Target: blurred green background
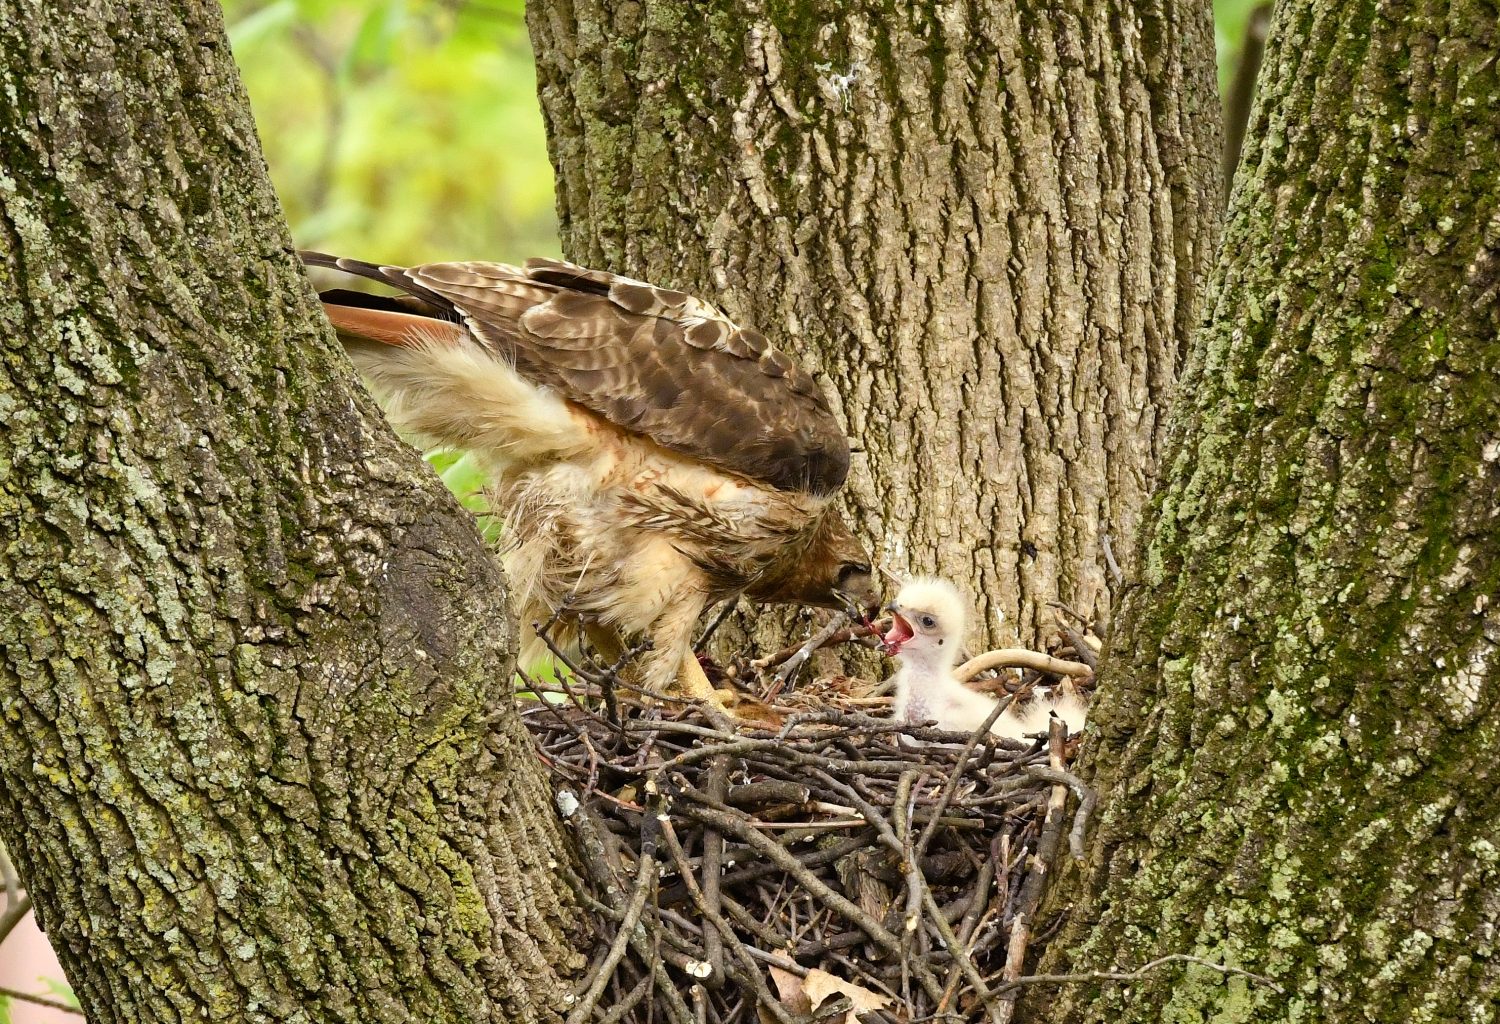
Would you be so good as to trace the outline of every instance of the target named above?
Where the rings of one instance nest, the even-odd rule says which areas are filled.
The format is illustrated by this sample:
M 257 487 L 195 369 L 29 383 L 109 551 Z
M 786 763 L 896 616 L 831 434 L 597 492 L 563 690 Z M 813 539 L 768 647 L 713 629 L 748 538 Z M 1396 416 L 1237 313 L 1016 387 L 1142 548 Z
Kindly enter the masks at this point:
M 458 258 L 520 259 L 557 253 L 552 181 L 521 0 L 230 0 L 224 5 L 231 43 L 249 93 L 271 172 L 298 245 L 401 263 Z
M 557 255 L 552 181 L 521 0 L 225 0 L 232 44 L 252 101 L 270 168 L 299 246 L 403 263 L 460 257 L 518 261 L 532 255 Z M 1227 80 L 1255 0 L 1215 0 L 1221 87 Z

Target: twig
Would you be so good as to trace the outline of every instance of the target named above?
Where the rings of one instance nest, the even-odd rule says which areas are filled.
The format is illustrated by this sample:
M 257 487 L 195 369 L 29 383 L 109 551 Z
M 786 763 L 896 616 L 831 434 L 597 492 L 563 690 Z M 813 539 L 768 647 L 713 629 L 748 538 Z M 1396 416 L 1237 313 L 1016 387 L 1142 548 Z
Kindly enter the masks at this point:
M 850 901 L 827 886 L 780 845 L 765 837 L 760 832 L 730 815 L 691 803 L 679 806 L 683 813 L 707 825 L 711 824 L 721 831 L 730 833 L 765 856 L 847 920 L 861 928 L 876 944 L 891 953 L 900 953 L 901 945 L 896 937 Z
M 730 948 L 742 962 L 741 979 L 749 984 L 764 1007 L 780 1024 L 794 1024 L 781 1002 L 771 995 L 760 972 L 747 953 L 744 945 L 720 913 L 711 911 L 702 891 L 697 884 L 669 817 L 663 812 L 659 820 L 664 845 L 677 866 L 679 874 L 698 908 L 708 922 L 729 944 Z
M 1075 860 L 1084 860 L 1084 836 L 1088 820 L 1098 802 L 1097 794 L 1074 774 L 1060 768 L 1038 765 L 1025 765 L 1024 770 L 1028 775 L 1068 786 L 1079 799 L 1079 807 L 1075 814 L 1073 826 L 1069 836 L 1070 852 Z
M 1107 532 L 1101 535 L 1102 547 L 1107 566 L 1117 586 L 1123 585 L 1126 580 L 1113 552 L 1110 536 Z
M 914 769 L 901 774 L 892 802 L 892 830 L 901 843 L 899 851 L 907 877 L 907 891 L 904 921 L 905 932 L 908 937 L 914 934 L 920 923 L 920 907 L 922 890 L 920 868 L 920 858 L 911 841 L 908 805 L 912 797 L 912 789 L 919 775 Z M 928 829 L 934 828 L 934 824 L 929 824 Z
M 27 1002 L 76 1015 L 85 1016 L 82 1010 L 67 1003 L 47 997 L 22 992 L 8 987 L 0 986 L 0 998 L 11 998 Z
M 1041 832 L 1031 866 L 1023 883 L 1016 913 L 1013 918 L 1002 977 L 1005 982 L 1013 981 L 1021 976 L 1030 939 L 1035 915 L 1046 887 L 1050 866 L 1054 862 L 1061 835 L 1063 815 L 1068 790 L 1066 785 L 1058 784 L 1051 788 Z M 1049 740 L 1049 759 L 1054 767 L 1061 771 L 1063 761 L 1062 754 L 1066 738 L 1066 724 L 1055 718 L 1050 721 Z M 1009 1024 L 1013 1017 L 1018 989 L 1010 988 L 1000 997 L 999 1010 L 995 1017 L 995 1024 Z
M 899 857 L 904 857 L 909 851 L 908 846 L 896 835 L 889 822 L 851 786 L 834 779 L 821 769 L 815 769 L 815 774 L 847 797 L 859 810 L 888 848 Z M 941 999 L 941 990 L 935 977 L 922 961 L 917 958 L 910 966 L 929 997 L 935 1003 Z M 926 883 L 917 864 L 909 861 L 905 866 L 906 884 L 920 893 L 926 890 Z M 907 929 L 908 934 L 916 929 L 908 918 Z M 903 970 L 908 966 L 903 956 Z
M 1134 981 L 1143 979 L 1149 972 L 1167 964 L 1175 962 L 1189 963 L 1211 969 L 1225 975 L 1241 976 L 1267 986 L 1280 995 L 1286 991 L 1269 977 L 1228 965 L 1207 960 L 1193 955 L 1174 953 L 1157 958 L 1130 972 L 1092 971 L 1088 972 L 1023 976 L 1008 980 L 997 986 L 997 991 L 1011 990 L 1024 986 L 1040 984 L 1071 984 L 1095 981 Z
M 605 960 L 595 974 L 587 991 L 567 1017 L 566 1024 L 581 1024 L 588 1019 L 625 952 L 639 921 L 656 879 L 656 862 L 654 856 L 644 853 L 638 860 L 634 891 Z
M 725 601 L 716 615 L 705 629 L 693 646 L 694 653 L 701 653 L 705 648 L 708 642 L 720 626 L 737 608 L 739 604 L 739 597 L 737 596 Z
M 591 811 L 585 806 L 578 806 L 566 818 L 577 839 L 583 864 L 593 883 L 607 900 L 616 901 L 623 895 L 622 888 L 609 863 L 605 845 Z M 661 1002 L 674 1024 L 689 1024 L 689 1013 L 686 1005 L 642 929 L 632 928 L 619 931 L 629 937 L 631 948 L 655 976 L 654 990 L 661 990 Z M 641 858 L 648 859 L 644 843 Z
M 822 646 L 835 646 L 852 641 L 872 637 L 878 631 L 872 626 L 857 624 L 835 630 L 823 639 Z M 749 665 L 758 672 L 767 668 L 780 665 L 800 652 L 806 645 L 805 643 L 788 646 L 768 656 L 752 660 Z
M 974 895 L 961 921 L 957 934 L 958 941 L 967 949 L 982 917 L 987 901 L 988 890 L 995 874 L 994 858 L 990 858 L 983 863 L 974 890 Z M 956 991 L 962 971 L 961 965 L 956 962 L 951 968 L 945 983 L 942 999 L 938 1007 L 939 1012 L 945 1010 Z
M 983 740 L 989 736 L 990 729 L 1014 699 L 1008 696 L 998 701 L 982 724 L 971 734 L 967 743 L 958 756 L 946 782 L 931 818 L 916 847 L 916 857 L 920 858 L 925 854 L 940 822 L 940 818 L 951 802 L 973 749 Z
M 20 890 L 19 879 L 5 847 L 0 844 L 0 884 L 3 888 L 7 899 L 7 904 L 14 902 Z
M 31 900 L 29 894 L 23 894 L 7 907 L 4 913 L 0 915 L 0 942 L 2 942 L 27 915 L 31 908 Z
M 1054 615 L 1059 629 L 1074 652 L 1076 659 L 1086 665 L 1096 674 L 1098 669 L 1098 654 L 1088 642 L 1083 633 L 1071 626 L 1066 620 L 1059 609 L 1059 605 L 1054 605 Z
M 924 880 L 923 894 L 929 913 L 951 955 L 983 1004 L 995 1024 L 1003 1024 L 1010 1019 L 1010 1014 L 1002 1009 L 1003 1004 L 999 1002 L 975 967 L 963 944 L 959 941 L 941 912 Z
M 820 647 L 841 630 L 849 622 L 847 613 L 839 612 L 834 615 L 824 627 L 812 635 L 808 640 L 780 665 L 775 675 L 775 679 L 763 694 L 761 699 L 767 701 L 773 698 L 790 683 L 800 669 Z
M 627 994 L 600 1019 L 599 1024 L 616 1024 L 632 1011 L 645 995 L 653 980 L 653 975 L 648 971 Z
M 708 826 L 705 831 L 702 842 L 702 894 L 708 909 L 706 913 L 717 914 L 720 908 L 720 891 L 724 843 L 722 833 Z M 713 971 L 708 980 L 711 987 L 718 988 L 723 984 L 724 966 L 722 940 L 718 929 L 707 929 L 704 936 L 705 956 Z M 721 804 L 726 800 L 729 759 L 721 756 L 710 765 L 708 776 L 707 798 Z

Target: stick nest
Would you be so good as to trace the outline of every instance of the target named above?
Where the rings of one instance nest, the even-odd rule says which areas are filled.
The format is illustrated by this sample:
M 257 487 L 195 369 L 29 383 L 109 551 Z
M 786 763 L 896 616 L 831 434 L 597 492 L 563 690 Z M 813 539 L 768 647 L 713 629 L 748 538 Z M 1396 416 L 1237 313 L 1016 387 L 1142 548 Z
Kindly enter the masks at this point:
M 579 861 L 568 874 L 599 941 L 567 1022 L 702 1024 L 845 1024 L 940 1019 L 1009 1022 L 1045 881 L 1069 829 L 1065 813 L 1070 791 L 1078 797 L 1070 838 L 1077 854 L 1093 796 L 1066 768 L 1072 753 L 1061 722 L 1030 744 L 896 724 L 878 715 L 889 699 L 869 695 L 876 684 L 835 675 L 794 690 L 772 667 L 792 660 L 805 646 L 738 667 L 768 700 L 747 702 L 737 726 L 712 709 L 638 699 L 619 678 L 620 665 L 571 664 L 572 674 L 560 683 L 526 682 L 538 700 L 522 710 L 540 756 L 552 774 L 560 813 L 577 838 Z M 861 641 L 857 629 L 825 629 L 822 641 Z M 1022 687 L 1045 677 L 1029 669 Z

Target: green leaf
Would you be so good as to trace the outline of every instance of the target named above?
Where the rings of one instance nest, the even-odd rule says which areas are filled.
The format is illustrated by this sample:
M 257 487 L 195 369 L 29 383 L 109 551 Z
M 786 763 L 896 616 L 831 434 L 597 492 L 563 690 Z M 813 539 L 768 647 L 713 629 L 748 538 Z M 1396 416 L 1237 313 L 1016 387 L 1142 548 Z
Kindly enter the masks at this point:
M 81 1008 L 73 989 L 67 984 L 61 980 L 47 977 L 38 977 L 39 982 L 50 991 L 54 997 L 75 1009 Z
M 297 12 L 295 0 L 278 0 L 243 17 L 228 27 L 227 32 L 232 49 L 239 51 L 253 45 L 259 40 L 281 29 L 292 21 Z
M 498 517 L 486 514 L 490 507 L 484 492 L 489 480 L 476 458 L 470 453 L 462 453 L 447 449 L 438 449 L 425 453 L 425 457 L 451 492 L 472 512 L 479 513 L 477 525 L 485 541 L 492 545 L 498 543 L 503 531 L 502 521 Z
M 373 6 L 364 17 L 343 57 L 339 71 L 340 80 L 346 81 L 358 72 L 386 69 L 391 66 L 395 43 L 405 22 L 406 6 L 404 0 L 387 0 Z
M 436 462 L 433 463 L 445 485 L 470 509 L 476 511 L 485 511 L 487 507 L 483 499 L 482 492 L 488 481 L 486 475 L 472 454 L 464 453 L 441 469 Z M 433 456 L 429 455 L 429 461 L 433 461 Z

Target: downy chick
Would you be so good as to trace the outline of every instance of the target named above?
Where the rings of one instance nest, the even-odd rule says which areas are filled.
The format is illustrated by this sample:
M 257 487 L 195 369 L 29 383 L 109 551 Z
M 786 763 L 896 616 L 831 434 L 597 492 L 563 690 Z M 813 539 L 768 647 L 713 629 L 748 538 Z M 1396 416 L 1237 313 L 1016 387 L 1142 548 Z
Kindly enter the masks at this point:
M 884 650 L 898 660 L 893 710 L 896 720 L 911 723 L 934 720 L 941 729 L 969 733 L 980 727 L 996 707 L 997 701 L 967 687 L 953 675 L 966 626 L 966 603 L 953 584 L 938 578 L 917 578 L 906 584 L 887 608 L 893 615 L 892 625 L 884 637 Z M 991 734 L 1016 739 L 1048 731 L 1049 711 L 1056 710 L 1074 732 L 1082 728 L 1085 715 L 1084 705 L 1072 687 L 1059 688 L 1056 702 L 1037 699 L 1019 708 L 1013 702 L 991 726 Z

